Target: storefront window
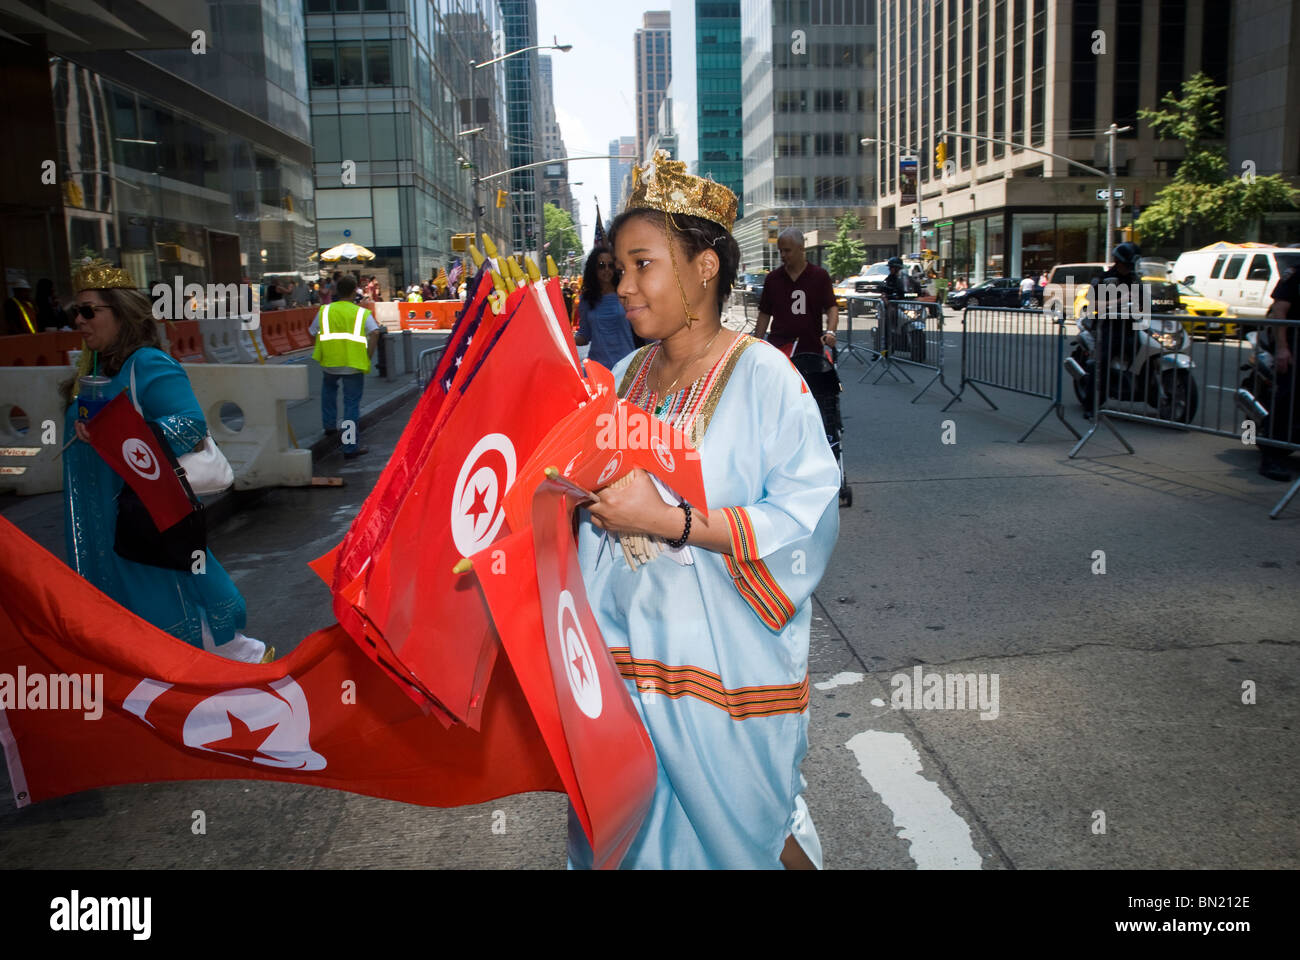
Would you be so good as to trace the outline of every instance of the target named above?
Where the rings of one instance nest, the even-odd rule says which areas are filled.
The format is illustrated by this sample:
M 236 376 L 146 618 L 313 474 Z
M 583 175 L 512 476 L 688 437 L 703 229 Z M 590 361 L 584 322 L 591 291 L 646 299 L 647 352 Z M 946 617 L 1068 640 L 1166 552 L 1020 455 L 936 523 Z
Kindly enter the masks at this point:
M 1101 214 L 1061 214 L 1056 216 L 1056 263 L 1067 263 L 1099 262 L 1103 260 L 1102 249 L 1104 242 L 1104 228 Z
M 987 226 L 987 238 L 986 277 L 998 277 L 1007 276 L 1007 264 L 1004 258 L 1005 247 L 1004 226 L 1004 217 L 1000 215 L 988 217 Z
M 1036 277 L 1057 263 L 1055 239 L 1054 220 L 1052 213 L 1039 214 L 1013 214 L 1010 255 L 1010 275 L 1020 277 L 1029 276 Z

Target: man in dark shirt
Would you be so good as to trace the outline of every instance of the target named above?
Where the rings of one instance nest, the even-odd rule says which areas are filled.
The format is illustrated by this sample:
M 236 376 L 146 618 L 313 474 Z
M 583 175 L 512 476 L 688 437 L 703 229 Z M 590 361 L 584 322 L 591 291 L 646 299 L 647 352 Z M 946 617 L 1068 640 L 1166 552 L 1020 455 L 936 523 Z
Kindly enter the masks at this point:
M 1134 270 L 1142 253 L 1136 244 L 1126 241 L 1116 246 L 1112 252 L 1112 265 L 1106 272 L 1092 280 L 1089 302 L 1093 318 L 1094 355 L 1093 374 L 1085 383 L 1084 418 L 1091 419 L 1093 414 L 1094 394 L 1098 384 L 1102 385 L 1101 404 L 1105 403 L 1116 375 L 1110 368 L 1112 359 L 1117 356 L 1128 366 L 1132 356 L 1132 324 L 1139 316 L 1140 303 L 1131 302 L 1138 276 Z
M 1297 380 L 1297 331 L 1296 327 L 1279 325 L 1270 327 L 1274 358 L 1274 384 L 1269 421 L 1260 425 L 1259 434 L 1281 441 L 1296 441 L 1297 400 L 1300 396 Z M 1286 271 L 1272 292 L 1273 303 L 1268 316 L 1273 319 L 1300 320 L 1300 268 L 1293 267 Z M 1286 451 L 1260 444 L 1261 462 L 1259 471 L 1262 476 L 1279 481 L 1290 481 L 1292 476 L 1286 460 Z
M 820 353 L 823 344 L 835 348 L 838 310 L 830 275 L 823 269 L 806 261 L 803 233 L 792 227 L 781 232 L 777 243 L 783 266 L 767 274 L 760 300 L 755 336 L 762 340 L 768 333 L 768 327 L 771 322 L 771 335 L 766 338 L 788 356 L 794 353 Z M 827 316 L 827 331 L 822 333 L 822 314 Z

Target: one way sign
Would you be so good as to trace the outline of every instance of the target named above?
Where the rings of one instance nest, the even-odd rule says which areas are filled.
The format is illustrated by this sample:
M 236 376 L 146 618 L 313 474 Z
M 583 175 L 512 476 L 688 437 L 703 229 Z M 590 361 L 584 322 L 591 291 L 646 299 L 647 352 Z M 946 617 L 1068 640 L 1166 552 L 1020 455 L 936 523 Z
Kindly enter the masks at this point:
M 1109 199 L 1110 193 L 1107 189 L 1101 188 L 1096 191 L 1096 199 L 1102 201 Z M 1121 201 L 1124 197 L 1124 190 L 1121 188 L 1117 188 L 1114 192 L 1114 198 Z

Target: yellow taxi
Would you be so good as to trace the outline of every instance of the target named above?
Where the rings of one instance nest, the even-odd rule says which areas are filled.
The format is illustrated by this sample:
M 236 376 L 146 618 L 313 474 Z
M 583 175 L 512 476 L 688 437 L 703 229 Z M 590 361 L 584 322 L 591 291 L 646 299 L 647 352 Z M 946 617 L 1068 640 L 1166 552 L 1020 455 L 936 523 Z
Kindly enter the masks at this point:
M 1189 334 L 1210 337 L 1235 337 L 1239 334 L 1237 324 L 1223 320 L 1228 316 L 1228 306 L 1224 303 L 1204 296 L 1185 283 L 1176 282 L 1182 313 L 1204 318 L 1193 321 L 1186 321 L 1182 324 Z

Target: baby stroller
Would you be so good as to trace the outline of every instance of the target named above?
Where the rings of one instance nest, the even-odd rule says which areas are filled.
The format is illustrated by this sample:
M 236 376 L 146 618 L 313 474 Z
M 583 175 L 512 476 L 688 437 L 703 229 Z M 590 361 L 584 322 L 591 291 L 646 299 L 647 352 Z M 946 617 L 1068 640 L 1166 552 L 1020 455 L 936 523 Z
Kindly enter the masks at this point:
M 843 428 L 839 404 L 839 396 L 842 386 L 830 348 L 824 348 L 821 353 L 794 353 L 792 362 L 807 384 L 818 406 L 828 441 L 840 467 L 841 481 L 839 496 L 841 507 L 852 507 L 853 493 L 845 478 L 842 458 L 841 435 Z

